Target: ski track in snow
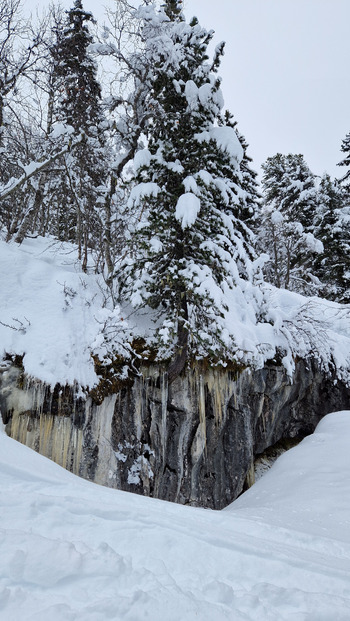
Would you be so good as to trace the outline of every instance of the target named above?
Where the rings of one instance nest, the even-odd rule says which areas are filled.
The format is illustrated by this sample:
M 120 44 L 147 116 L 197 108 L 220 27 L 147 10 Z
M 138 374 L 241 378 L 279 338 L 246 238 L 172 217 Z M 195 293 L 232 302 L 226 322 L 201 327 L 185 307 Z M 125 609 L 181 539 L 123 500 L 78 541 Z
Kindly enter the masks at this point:
M 1 510 L 0 537 L 0 621 L 99 621 L 111 620 L 156 621 L 348 621 L 350 617 L 350 524 L 349 463 L 346 439 L 350 433 L 350 411 L 330 415 L 323 420 L 315 434 L 283 456 L 258 483 L 229 507 L 221 512 L 185 507 L 104 488 L 77 478 L 31 450 L 0 434 Z

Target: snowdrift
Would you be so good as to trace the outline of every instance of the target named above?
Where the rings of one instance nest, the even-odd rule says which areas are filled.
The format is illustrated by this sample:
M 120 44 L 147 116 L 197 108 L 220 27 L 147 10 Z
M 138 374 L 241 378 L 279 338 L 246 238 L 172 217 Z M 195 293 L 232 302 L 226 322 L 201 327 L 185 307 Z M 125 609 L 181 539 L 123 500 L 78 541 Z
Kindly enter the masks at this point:
M 1 524 L 0 529 L 0 621 L 100 621 L 112 620 L 199 621 L 347 621 L 350 617 L 350 465 L 348 455 L 348 439 L 350 435 L 350 411 L 332 414 L 323 419 L 314 434 L 279 459 L 266 476 L 228 508 L 221 512 L 190 508 L 107 489 L 79 479 L 53 463 L 0 433 Z
M 145 311 L 135 311 L 126 307 L 115 307 L 110 300 L 103 277 L 95 274 L 92 266 L 88 274 L 82 272 L 78 262 L 76 249 L 72 244 L 58 242 L 52 238 L 25 239 L 22 244 L 0 242 L 0 359 L 5 354 L 24 355 L 23 364 L 27 374 L 53 386 L 57 383 L 93 387 L 98 381 L 94 368 L 92 353 L 102 357 L 113 352 L 126 357 L 130 356 L 129 342 L 135 337 L 143 336 L 151 345 L 153 339 L 152 316 Z M 295 357 L 315 358 L 323 372 L 331 371 L 338 379 L 350 383 L 350 308 L 315 298 L 309 298 L 264 284 L 255 285 L 242 280 L 235 289 L 226 291 L 226 303 L 228 310 L 224 319 L 227 341 L 236 343 L 231 353 L 236 361 L 261 369 L 267 360 L 275 357 L 277 352 L 289 374 L 293 374 Z

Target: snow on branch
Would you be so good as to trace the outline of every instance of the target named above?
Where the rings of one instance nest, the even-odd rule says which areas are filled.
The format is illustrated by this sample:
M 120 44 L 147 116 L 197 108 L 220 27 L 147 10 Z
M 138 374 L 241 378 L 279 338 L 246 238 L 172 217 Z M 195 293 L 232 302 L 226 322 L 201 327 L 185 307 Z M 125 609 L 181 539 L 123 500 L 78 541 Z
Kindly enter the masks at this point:
M 314 359 L 322 370 L 327 373 L 334 371 L 336 378 L 350 384 L 349 372 L 350 368 L 350 306 L 342 305 L 317 298 L 306 299 L 294 293 L 276 289 L 275 293 L 283 304 L 274 304 L 274 308 L 270 307 L 268 315 L 273 322 L 274 330 L 277 337 L 277 346 L 286 353 L 282 362 L 289 373 L 293 374 L 296 356 L 305 359 Z M 274 295 L 270 299 L 270 305 L 273 301 Z
M 23 167 L 24 173 L 18 178 L 13 178 L 4 186 L 0 190 L 0 201 L 5 199 L 14 192 L 32 177 L 42 171 L 50 167 L 51 164 L 64 154 L 70 151 L 82 141 L 82 134 L 73 142 L 71 142 L 58 152 L 41 162 L 31 162 L 30 164 Z

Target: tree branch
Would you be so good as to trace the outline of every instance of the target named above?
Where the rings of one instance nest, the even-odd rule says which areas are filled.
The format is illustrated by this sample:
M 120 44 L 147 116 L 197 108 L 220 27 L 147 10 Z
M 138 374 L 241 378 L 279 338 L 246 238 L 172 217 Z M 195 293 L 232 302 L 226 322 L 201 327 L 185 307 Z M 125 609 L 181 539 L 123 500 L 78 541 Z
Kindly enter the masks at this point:
M 38 162 L 33 168 L 31 166 L 28 172 L 25 171 L 23 175 L 17 179 L 13 179 L 9 181 L 7 185 L 0 190 L 0 201 L 5 199 L 13 193 L 27 181 L 32 177 L 38 173 L 50 167 L 50 165 L 60 157 L 66 153 L 70 151 L 82 141 L 82 136 L 80 136 L 74 143 L 66 145 L 63 149 L 42 162 Z M 25 168 L 29 168 L 28 166 Z

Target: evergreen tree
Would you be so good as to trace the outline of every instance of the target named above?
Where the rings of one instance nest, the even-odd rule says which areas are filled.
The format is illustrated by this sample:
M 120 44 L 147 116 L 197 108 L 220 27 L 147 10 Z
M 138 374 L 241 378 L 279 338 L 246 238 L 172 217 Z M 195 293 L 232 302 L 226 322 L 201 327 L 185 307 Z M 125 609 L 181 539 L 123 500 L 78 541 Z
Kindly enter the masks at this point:
M 239 218 L 250 226 L 254 230 L 260 211 L 261 195 L 259 191 L 259 184 L 257 180 L 257 172 L 251 168 L 252 159 L 248 154 L 248 144 L 244 136 L 239 131 L 237 127 L 237 122 L 227 109 L 221 119 L 219 119 L 219 124 L 228 127 L 232 127 L 236 133 L 243 150 L 243 157 L 240 163 L 241 181 L 241 185 L 244 192 L 241 196 L 240 203 Z
M 329 175 L 325 174 L 321 179 L 318 191 L 319 206 L 315 224 L 315 235 L 323 243 L 324 251 L 315 259 L 315 270 L 323 285 L 322 293 L 326 298 L 340 302 L 350 303 L 350 220 L 349 216 L 350 210 L 344 204 L 344 193 L 336 181 L 332 181 Z
M 295 155 L 293 154 L 283 155 L 279 153 L 274 156 L 267 159 L 266 163 L 262 165 L 264 173 L 262 182 L 266 204 L 278 210 L 291 221 L 296 221 L 301 223 L 305 230 L 312 230 L 313 222 L 317 207 L 317 193 L 315 183 L 315 178 L 310 170 L 301 154 Z
M 62 123 L 70 131 L 57 139 L 64 143 L 80 136 L 81 142 L 74 150 L 65 157 L 63 162 L 64 172 L 56 181 L 55 188 L 57 209 L 64 204 L 64 213 L 58 213 L 59 237 L 72 238 L 73 233 L 78 244 L 80 255 L 83 260 L 83 267 L 86 267 L 88 248 L 101 243 L 102 229 L 102 219 L 103 185 L 106 179 L 106 154 L 104 130 L 104 119 L 101 108 L 101 88 L 97 78 L 97 69 L 87 49 L 93 40 L 88 29 L 88 23 L 93 20 L 92 14 L 83 10 L 82 0 L 75 0 L 74 5 L 67 13 L 66 23 L 61 28 L 59 24 L 55 32 L 56 40 L 51 49 L 53 66 L 52 77 L 52 91 L 58 95 L 51 100 L 51 115 L 53 124 Z
M 337 165 L 344 166 L 348 167 L 348 169 L 340 181 L 345 189 L 349 204 L 350 202 L 350 134 L 349 132 L 343 141 L 342 140 L 341 151 L 345 154 L 345 158 Z
M 61 120 L 65 123 L 71 125 L 77 133 L 83 131 L 89 136 L 96 136 L 99 124 L 104 120 L 101 111 L 101 88 L 97 78 L 97 69 L 88 52 L 88 46 L 94 41 L 88 30 L 87 23 L 94 20 L 92 14 L 83 10 L 82 0 L 74 0 L 74 7 L 67 11 L 67 22 L 62 31 L 56 30 L 56 42 L 51 51 L 54 64 L 54 88 L 60 92 L 55 112 L 55 120 Z
M 262 167 L 264 172 L 262 183 L 264 194 L 264 204 L 261 219 L 259 236 L 261 249 L 270 255 L 270 262 L 265 265 L 265 274 L 268 280 L 277 286 L 309 294 L 316 293 L 320 285 L 319 281 L 312 269 L 315 254 L 322 252 L 322 245 L 314 236 L 314 221 L 317 209 L 317 191 L 314 177 L 304 160 L 303 155 L 287 155 L 277 154 L 267 159 Z
M 257 172 L 251 167 L 252 159 L 247 152 L 249 146 L 244 136 L 236 129 L 238 138 L 243 149 L 243 158 L 240 164 L 240 168 L 242 176 L 242 187 L 245 193 L 244 199 L 242 201 L 245 207 L 245 208 L 242 212 L 241 218 L 245 220 L 254 231 L 256 231 L 256 226 L 259 218 L 261 207 L 261 199 L 262 197 L 259 190 L 259 184 L 257 180 Z
M 183 9 L 183 1 L 181 0 L 166 0 L 166 2 L 162 5 L 165 13 L 170 20 L 172 21 L 175 19 L 183 20 L 184 18 L 182 13 Z
M 225 290 L 236 287 L 240 277 L 249 278 L 251 273 L 251 233 L 244 222 L 239 219 L 241 198 L 244 192 L 241 186 L 240 162 L 244 152 L 232 127 L 218 126 L 223 102 L 217 70 L 224 47 L 218 45 L 213 63 L 208 63 L 207 49 L 213 35 L 201 28 L 196 18 L 186 24 L 179 2 L 168 1 L 157 14 L 148 7 L 143 11 L 146 53 L 156 76 L 147 103 L 156 113 L 150 125 L 148 147 L 135 155 L 136 183 L 128 202 L 141 209 L 140 222 L 131 235 L 130 246 L 131 257 L 124 266 L 123 295 L 127 294 L 135 307 L 149 305 L 159 316 L 158 335 L 160 345 L 166 347 L 176 342 L 169 374 L 170 381 L 181 371 L 189 354 L 219 357 L 226 354 L 231 344 L 226 342 L 222 320 L 226 309 Z

